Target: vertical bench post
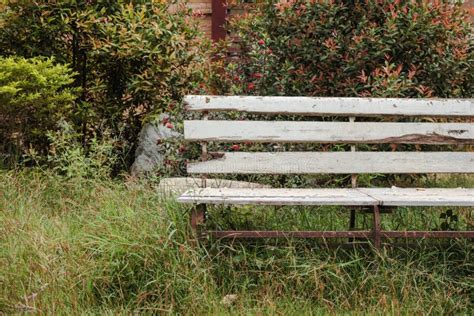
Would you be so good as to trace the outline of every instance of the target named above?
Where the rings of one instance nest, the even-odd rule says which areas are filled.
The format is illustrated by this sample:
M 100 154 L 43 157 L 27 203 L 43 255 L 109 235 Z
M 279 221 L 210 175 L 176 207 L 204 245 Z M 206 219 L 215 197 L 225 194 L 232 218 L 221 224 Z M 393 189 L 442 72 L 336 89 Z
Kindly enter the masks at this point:
M 350 219 L 349 228 L 350 230 L 354 230 L 356 226 L 356 210 L 357 209 L 353 208 L 350 211 Z M 351 187 L 353 188 L 357 188 L 357 174 L 351 174 Z M 356 147 L 355 145 L 351 145 L 351 152 L 355 152 L 356 151 Z M 355 122 L 356 117 L 349 117 L 349 121 L 352 122 L 350 123 Z M 351 238 L 350 237 L 349 242 L 354 242 L 355 238 Z
M 195 235 L 199 238 L 201 234 L 199 227 L 205 223 L 206 212 L 207 208 L 206 204 L 197 204 L 191 211 L 190 221 L 192 230 Z M 205 161 L 208 159 L 208 155 L 207 142 L 201 142 L 201 149 L 202 150 L 201 157 L 201 161 Z M 201 187 L 204 188 L 207 186 L 207 175 L 202 173 L 201 180 Z M 203 112 L 203 120 L 208 120 L 208 112 Z

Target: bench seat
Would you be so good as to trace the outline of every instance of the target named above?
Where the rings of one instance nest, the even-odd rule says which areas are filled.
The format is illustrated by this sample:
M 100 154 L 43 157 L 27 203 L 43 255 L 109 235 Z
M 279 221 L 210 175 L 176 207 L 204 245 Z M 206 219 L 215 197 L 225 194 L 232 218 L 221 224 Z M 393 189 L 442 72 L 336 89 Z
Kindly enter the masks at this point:
M 474 188 L 403 188 L 393 187 L 391 188 L 359 188 L 358 191 L 374 198 L 380 202 L 379 206 L 455 206 L 470 207 L 474 206 Z
M 383 206 L 474 206 L 474 189 L 455 188 L 451 189 L 429 188 L 368 188 L 346 189 L 249 189 L 223 188 L 213 188 L 195 189 L 187 191 L 177 200 L 182 203 L 238 205 L 246 204 L 259 205 L 327 205 L 352 206 L 372 206 L 376 205 Z

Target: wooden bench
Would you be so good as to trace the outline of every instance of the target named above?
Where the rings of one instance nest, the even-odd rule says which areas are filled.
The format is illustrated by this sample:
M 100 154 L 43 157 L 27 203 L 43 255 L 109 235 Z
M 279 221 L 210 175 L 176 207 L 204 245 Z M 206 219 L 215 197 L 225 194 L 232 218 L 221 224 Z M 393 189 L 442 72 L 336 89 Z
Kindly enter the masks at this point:
M 373 215 L 373 230 L 358 231 L 200 231 L 219 238 L 291 237 L 344 238 L 372 238 L 375 246 L 380 247 L 382 238 L 413 237 L 425 237 L 474 238 L 474 231 L 381 231 L 381 211 L 388 207 L 411 206 L 474 206 L 474 188 L 357 188 L 357 174 L 377 174 L 474 173 L 474 154 L 470 145 L 474 145 L 474 104 L 472 99 L 406 99 L 358 98 L 200 96 L 186 96 L 187 111 L 202 113 L 202 120 L 189 120 L 184 122 L 185 140 L 202 143 L 202 161 L 190 163 L 187 168 L 189 174 L 202 174 L 204 187 L 206 174 L 352 174 L 352 188 L 278 189 L 253 189 L 207 188 L 190 190 L 179 197 L 178 202 L 194 204 L 191 214 L 191 226 L 196 231 L 205 220 L 206 204 L 297 205 L 336 205 L 354 208 L 369 208 Z M 351 151 L 337 152 L 233 152 L 207 153 L 207 142 L 234 143 L 252 142 L 269 143 L 300 143 L 351 144 Z M 446 151 L 356 151 L 356 144 L 422 144 L 443 145 Z M 268 120 L 208 120 L 209 112 L 231 112 L 258 114 Z M 306 121 L 292 121 L 270 120 L 277 115 L 304 116 Z M 347 121 L 341 122 L 322 120 L 322 117 L 348 117 Z M 351 210 L 351 229 L 354 229 L 355 211 Z M 445 118 L 442 123 L 433 123 L 432 118 Z M 456 150 L 467 148 L 471 150 L 458 151 L 450 150 L 453 144 Z M 356 122 L 356 117 L 365 117 L 364 121 Z M 399 117 L 405 122 L 393 122 Z

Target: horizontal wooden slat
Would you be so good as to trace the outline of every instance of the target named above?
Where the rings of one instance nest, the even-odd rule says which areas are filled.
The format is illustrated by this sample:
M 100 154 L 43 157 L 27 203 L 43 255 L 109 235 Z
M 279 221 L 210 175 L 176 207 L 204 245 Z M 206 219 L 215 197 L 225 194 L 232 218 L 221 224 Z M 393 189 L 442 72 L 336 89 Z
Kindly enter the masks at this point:
M 381 188 L 359 188 L 359 192 L 363 193 L 381 202 L 380 205 L 387 206 L 474 206 L 474 189 L 464 188 Z
M 203 189 L 195 189 L 185 192 L 177 201 L 187 203 L 231 204 L 276 205 L 332 205 L 359 206 L 374 205 L 378 204 L 377 200 L 369 196 L 354 189 L 244 189 L 222 188 L 207 188 Z
M 214 174 L 218 173 L 263 174 L 315 174 L 324 173 L 341 174 L 366 173 L 474 173 L 474 152 L 468 152 L 277 152 L 273 153 L 263 152 L 254 153 L 240 152 L 213 154 L 222 158 L 188 164 L 188 173 L 203 173 Z
M 213 188 L 195 189 L 185 192 L 177 201 L 184 203 L 192 203 L 225 204 L 234 205 L 241 204 L 264 205 L 329 205 L 352 206 L 369 206 L 373 205 L 388 206 L 474 206 L 474 188 L 367 188 L 347 189 L 343 188 L 327 189 L 277 189 L 259 188 L 255 189 Z
M 428 144 L 474 144 L 474 124 L 466 123 L 385 123 L 363 122 L 358 123 L 342 122 L 257 121 L 213 121 L 201 120 L 199 121 L 184 121 L 185 139 L 192 141 L 199 141 L 242 142 L 246 141 L 259 142 L 310 142 L 333 143 L 405 143 Z
M 474 117 L 474 104 L 473 99 L 434 99 L 358 98 L 314 97 L 271 97 L 249 96 L 196 96 L 190 95 L 185 97 L 188 111 L 233 111 L 268 114 L 281 114 L 315 116 L 333 115 L 338 116 L 377 116 L 381 115 L 402 116 L 422 116 L 433 117 L 437 116 L 446 117 Z

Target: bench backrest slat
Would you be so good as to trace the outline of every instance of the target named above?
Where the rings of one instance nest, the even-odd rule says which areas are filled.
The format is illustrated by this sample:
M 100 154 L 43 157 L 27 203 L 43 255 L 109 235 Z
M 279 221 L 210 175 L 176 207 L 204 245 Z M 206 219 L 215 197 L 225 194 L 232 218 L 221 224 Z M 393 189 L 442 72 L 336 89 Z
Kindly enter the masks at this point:
M 412 99 L 364 98 L 274 97 L 236 96 L 186 96 L 185 100 L 189 111 L 206 113 L 202 120 L 189 120 L 184 122 L 185 139 L 203 143 L 203 162 L 189 163 L 188 173 L 211 174 L 352 174 L 355 185 L 354 174 L 363 173 L 411 174 L 422 173 L 474 173 L 474 152 L 457 152 L 463 147 L 444 147 L 446 151 L 418 151 L 423 147 L 399 146 L 398 150 L 406 151 L 385 152 L 382 145 L 378 147 L 380 151 L 357 151 L 356 144 L 434 144 L 438 146 L 447 145 L 474 145 L 474 99 Z M 259 143 L 292 143 L 351 144 L 351 151 L 321 152 L 287 152 L 294 147 L 280 146 L 275 153 L 271 148 L 263 146 L 263 152 L 245 152 L 235 151 L 220 153 L 207 152 L 207 142 L 232 143 L 254 142 Z M 207 113 L 211 111 L 235 111 L 268 115 L 264 118 L 248 116 L 248 120 L 207 120 Z M 280 114 L 300 116 L 297 120 L 271 116 Z M 442 123 L 433 123 L 432 117 L 445 117 Z M 355 122 L 357 116 L 364 117 L 377 116 L 376 120 L 369 118 Z M 412 116 L 424 117 L 422 122 L 413 122 Z M 328 115 L 340 116 L 336 121 L 323 117 Z M 394 117 L 402 117 L 401 122 L 395 122 Z M 349 116 L 341 121 L 341 116 Z
M 217 174 L 317 174 L 326 173 L 331 174 L 374 173 L 402 174 L 431 173 L 474 173 L 474 153 L 470 152 L 277 152 L 273 153 L 265 152 L 227 152 L 219 155 L 219 157 L 208 161 L 192 163 L 188 165 L 188 173 Z
M 200 121 L 184 121 L 185 139 L 192 141 L 243 142 L 253 142 L 268 143 L 272 142 L 323 143 L 362 143 L 366 144 L 389 143 L 436 144 L 474 144 L 474 124 L 464 123 L 386 123 L 364 122 L 325 122 L 291 121 Z
M 418 99 L 396 98 L 345 98 L 323 97 L 269 97 L 247 96 L 195 96 L 191 95 L 185 97 L 185 102 L 189 111 L 199 112 L 232 111 L 280 115 L 280 114 L 314 116 L 378 116 L 382 115 L 397 116 L 458 117 L 474 117 L 474 104 L 473 99 Z

